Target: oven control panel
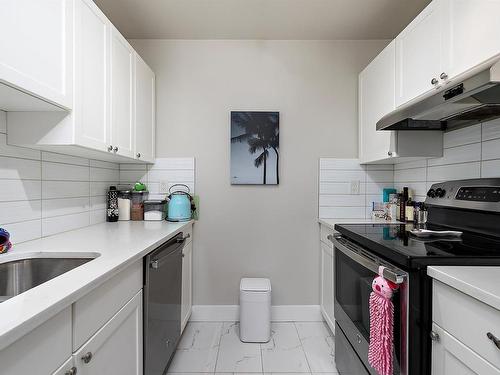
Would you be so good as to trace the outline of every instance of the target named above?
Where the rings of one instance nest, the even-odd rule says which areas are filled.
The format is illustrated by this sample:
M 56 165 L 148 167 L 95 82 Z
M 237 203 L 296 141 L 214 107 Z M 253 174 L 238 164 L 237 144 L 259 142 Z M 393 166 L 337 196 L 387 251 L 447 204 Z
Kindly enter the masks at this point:
M 456 194 L 455 199 L 459 200 L 468 201 L 490 202 L 492 203 L 496 202 L 500 202 L 500 187 L 488 187 L 472 186 L 470 187 L 462 187 L 458 190 Z

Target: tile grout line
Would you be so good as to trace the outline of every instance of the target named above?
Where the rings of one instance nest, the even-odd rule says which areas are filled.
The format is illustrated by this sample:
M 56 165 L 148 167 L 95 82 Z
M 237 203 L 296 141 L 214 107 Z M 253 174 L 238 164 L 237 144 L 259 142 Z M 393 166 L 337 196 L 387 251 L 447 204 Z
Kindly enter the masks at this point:
M 299 340 L 300 346 L 306 360 L 307 366 L 308 366 L 309 374 L 313 373 L 312 372 L 308 357 L 304 349 L 303 343 L 301 338 L 295 321 L 292 322 L 292 323 L 294 327 L 297 334 L 297 336 Z
M 219 357 L 221 345 L 223 333 L 224 331 L 224 323 L 226 322 L 221 322 L 220 325 L 220 332 L 218 344 L 217 349 L 216 361 L 215 361 L 213 374 L 215 374 L 217 372 L 217 368 Z

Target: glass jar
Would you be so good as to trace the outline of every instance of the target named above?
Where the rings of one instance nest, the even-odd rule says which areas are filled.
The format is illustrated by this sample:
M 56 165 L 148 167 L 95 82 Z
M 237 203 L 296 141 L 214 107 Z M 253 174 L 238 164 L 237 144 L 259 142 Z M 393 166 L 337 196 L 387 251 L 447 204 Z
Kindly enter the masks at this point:
M 121 221 L 128 221 L 130 220 L 131 210 L 131 194 L 130 190 L 121 190 L 118 194 L 118 207 L 119 215 L 118 220 Z
M 131 198 L 130 220 L 135 221 L 140 221 L 144 220 L 144 201 L 147 199 L 148 193 L 147 191 L 132 191 Z

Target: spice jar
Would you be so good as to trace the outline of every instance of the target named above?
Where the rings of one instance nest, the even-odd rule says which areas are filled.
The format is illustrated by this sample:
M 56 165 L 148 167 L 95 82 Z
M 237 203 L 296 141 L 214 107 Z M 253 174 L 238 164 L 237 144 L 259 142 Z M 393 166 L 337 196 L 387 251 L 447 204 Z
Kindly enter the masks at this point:
M 132 191 L 131 198 L 131 202 L 130 219 L 133 221 L 140 221 L 144 220 L 144 200 L 146 200 L 148 195 L 148 191 Z

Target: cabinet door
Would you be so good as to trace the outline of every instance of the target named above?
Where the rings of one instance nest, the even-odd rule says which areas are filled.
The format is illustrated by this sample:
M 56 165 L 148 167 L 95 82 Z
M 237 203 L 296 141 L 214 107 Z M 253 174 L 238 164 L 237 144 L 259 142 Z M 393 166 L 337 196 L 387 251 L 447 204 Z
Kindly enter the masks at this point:
M 432 375 L 500 375 L 500 369 L 493 366 L 488 362 L 479 356 L 469 348 L 436 324 L 434 322 L 432 330 L 439 336 L 438 340 L 433 341 L 432 348 Z
M 443 0 L 433 0 L 396 38 L 396 105 L 399 106 L 424 94 L 431 92 L 439 87 L 439 83 L 434 85 L 431 81 L 435 79 L 440 83 L 439 76 L 443 72 L 442 55 L 443 57 L 444 37 L 445 31 L 443 25 Z
M 376 131 L 376 124 L 381 118 L 395 109 L 395 42 L 393 41 L 359 74 L 359 99 L 358 103 L 359 109 L 359 158 L 361 163 L 371 162 L 388 158 L 388 153 L 395 150 L 395 132 L 391 131 Z
M 78 370 L 78 375 L 98 375 L 109 374 L 132 375 L 142 375 L 143 371 L 143 339 L 142 332 L 143 328 L 142 313 L 142 291 L 140 291 L 110 320 L 91 338 L 74 355 Z
M 136 72 L 136 79 L 135 83 L 136 87 L 135 102 L 135 155 L 136 159 L 154 163 L 155 133 L 155 76 L 153 72 L 140 56 L 136 52 L 135 56 Z
M 321 243 L 321 264 L 322 268 L 321 275 L 321 306 L 325 319 L 330 327 L 334 326 L 334 266 L 333 247 Z
M 192 308 L 192 241 L 185 246 L 183 250 L 182 273 L 182 277 L 181 318 L 181 331 L 183 331 L 190 317 Z
M 75 51 L 76 82 L 75 99 L 76 110 L 74 110 L 76 143 L 80 145 L 106 152 L 110 144 L 110 39 L 111 25 L 107 18 L 91 0 L 76 0 Z
M 74 358 L 70 357 L 61 367 L 51 374 L 54 375 L 76 375 L 75 371 L 76 367 L 74 365 Z M 73 373 L 71 372 L 73 369 Z
M 111 36 L 111 144 L 118 155 L 129 157 L 133 157 L 134 116 L 135 64 L 134 50 L 122 35 L 118 31 L 115 27 L 112 27 Z
M 72 50 L 73 36 L 73 1 L 65 0 L 1 0 L 0 5 L 0 81 L 71 110 L 73 96 L 72 80 L 73 72 Z
M 448 18 L 442 22 L 447 26 L 446 41 L 445 59 L 447 67 L 446 72 L 451 79 L 457 76 L 500 54 L 500 22 L 498 22 L 498 15 L 500 12 L 500 2 L 497 0 L 445 0 L 447 8 L 446 14 Z

